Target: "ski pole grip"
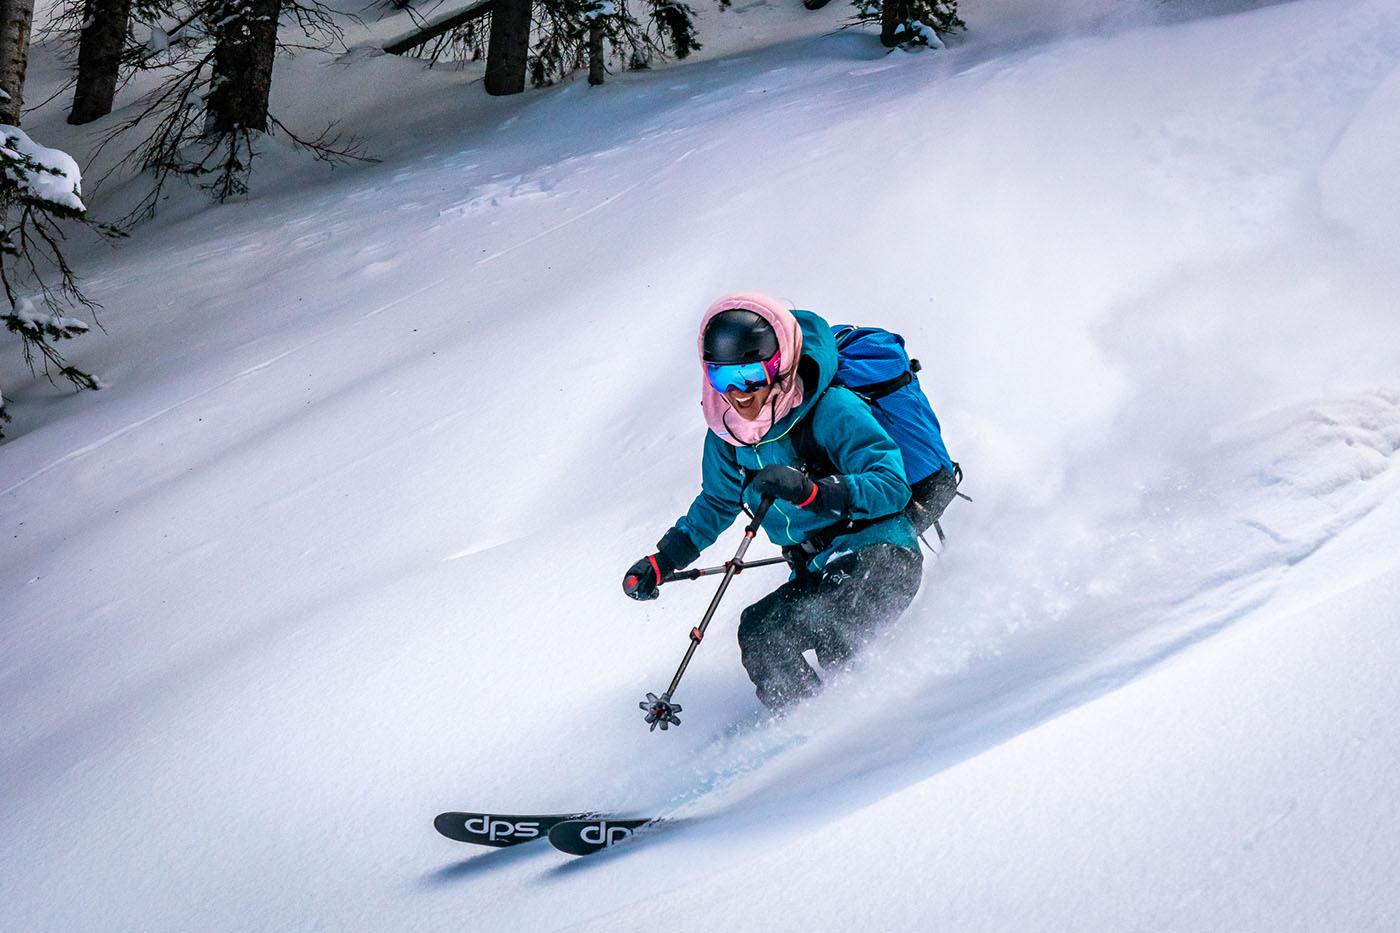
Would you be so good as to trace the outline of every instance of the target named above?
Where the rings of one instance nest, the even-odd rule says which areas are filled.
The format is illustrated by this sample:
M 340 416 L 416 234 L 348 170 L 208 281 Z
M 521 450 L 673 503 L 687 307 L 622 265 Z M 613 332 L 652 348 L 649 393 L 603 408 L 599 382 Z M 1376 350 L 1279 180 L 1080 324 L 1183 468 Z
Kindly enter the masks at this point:
M 767 512 L 775 500 L 773 496 L 764 496 L 755 510 L 751 521 L 744 531 L 751 536 L 756 534 Z

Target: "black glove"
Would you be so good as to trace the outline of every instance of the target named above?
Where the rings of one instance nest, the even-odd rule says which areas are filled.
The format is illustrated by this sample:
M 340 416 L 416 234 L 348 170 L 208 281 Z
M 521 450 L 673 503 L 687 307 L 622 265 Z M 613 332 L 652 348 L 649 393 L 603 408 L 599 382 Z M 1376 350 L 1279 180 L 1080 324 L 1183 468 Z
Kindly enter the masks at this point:
M 624 576 L 623 587 L 625 594 L 636 600 L 649 600 L 659 596 L 659 585 L 679 567 L 684 567 L 699 557 L 699 552 L 689 537 L 678 528 L 672 527 L 659 542 L 657 552 L 634 563 Z
M 837 475 L 813 481 L 795 467 L 774 464 L 764 467 L 755 475 L 750 487 L 762 496 L 780 498 L 815 512 L 831 512 L 844 515 L 850 504 L 850 491 L 848 485 Z
M 659 586 L 663 579 L 675 570 L 675 566 L 663 554 L 657 553 L 640 559 L 631 566 L 624 577 L 623 586 L 624 594 L 636 600 L 649 600 L 657 598 L 659 594 Z
M 809 503 L 816 492 L 815 483 L 802 472 L 791 466 L 774 464 L 762 468 L 754 477 L 750 487 L 761 496 L 766 497 L 778 498 L 801 505 Z

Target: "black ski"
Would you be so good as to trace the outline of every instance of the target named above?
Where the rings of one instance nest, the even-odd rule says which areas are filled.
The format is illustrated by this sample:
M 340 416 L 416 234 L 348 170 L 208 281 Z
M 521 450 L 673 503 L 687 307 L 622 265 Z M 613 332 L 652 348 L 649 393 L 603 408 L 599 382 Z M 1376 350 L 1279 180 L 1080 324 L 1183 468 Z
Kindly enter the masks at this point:
M 450 839 L 462 842 L 497 847 L 507 847 L 545 837 L 553 827 L 566 821 L 577 820 L 594 815 L 586 813 L 558 814 L 493 814 L 481 812 L 444 812 L 435 817 L 434 825 L 438 832 Z
M 634 818 L 628 819 L 596 816 L 562 820 L 556 823 L 548 831 L 548 839 L 556 849 L 572 855 L 588 855 L 596 853 L 632 837 L 634 833 L 663 825 L 672 821 L 656 818 Z

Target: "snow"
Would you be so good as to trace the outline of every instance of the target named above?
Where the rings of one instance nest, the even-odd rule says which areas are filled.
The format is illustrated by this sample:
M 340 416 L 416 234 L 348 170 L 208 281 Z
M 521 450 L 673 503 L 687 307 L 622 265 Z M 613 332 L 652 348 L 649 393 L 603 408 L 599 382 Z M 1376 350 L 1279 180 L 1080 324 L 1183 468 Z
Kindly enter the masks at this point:
M 76 161 L 66 152 L 35 143 L 20 127 L 0 123 L 0 151 L 11 160 L 29 159 L 35 168 L 11 179 L 19 183 L 21 193 L 78 211 L 86 209 L 80 198 L 81 174 Z
M 591 23 L 599 19 L 617 15 L 617 9 L 615 4 L 604 0 L 598 0 L 596 6 L 586 10 L 581 16 L 581 21 Z
M 12 317 L 21 323 L 52 334 L 59 333 L 67 338 L 90 330 L 89 325 L 82 320 L 54 313 L 47 309 L 37 309 L 30 297 L 21 297 L 16 302 L 13 309 L 6 317 Z
M 63 347 L 106 388 L 74 396 L 0 355 L 11 422 L 0 450 L 0 927 L 7 929 L 848 929 L 1394 929 L 1400 919 L 1400 727 L 1396 727 L 1400 541 L 1400 254 L 1395 253 L 1400 9 L 1388 0 L 1157 3 L 985 1 L 961 11 L 971 30 L 935 53 L 886 55 L 870 32 L 838 31 L 849 10 L 760 3 L 700 11 L 703 52 L 684 63 L 497 100 L 480 92 L 480 69 L 433 70 L 365 48 L 405 23 L 370 23 L 341 57 L 299 53 L 277 75 L 275 112 L 310 135 L 335 116 L 382 162 L 326 169 L 273 140 L 244 202 L 211 208 L 197 192 L 176 192 L 129 241 L 70 246 L 103 325 Z M 905 620 L 820 698 L 763 725 L 732 640 L 738 609 L 776 584 L 775 568 L 737 577 L 679 689 L 683 727 L 649 735 L 636 702 L 669 682 L 714 582 L 674 583 L 655 604 L 631 604 L 619 582 L 695 495 L 702 437 L 693 329 L 714 296 L 757 287 L 837 319 L 885 325 L 905 335 L 975 501 L 949 507 L 949 543 Z M 603 856 L 577 861 L 542 845 L 482 852 L 437 836 L 430 821 L 442 809 L 650 811 L 671 804 L 689 824 Z M 87 138 L 58 98 L 25 117 L 36 139 L 78 154 Z M 86 194 L 95 217 L 119 217 L 140 189 L 116 178 Z M 30 101 L 63 79 L 53 47 L 32 50 Z M 701 559 L 709 567 L 735 552 L 737 528 Z

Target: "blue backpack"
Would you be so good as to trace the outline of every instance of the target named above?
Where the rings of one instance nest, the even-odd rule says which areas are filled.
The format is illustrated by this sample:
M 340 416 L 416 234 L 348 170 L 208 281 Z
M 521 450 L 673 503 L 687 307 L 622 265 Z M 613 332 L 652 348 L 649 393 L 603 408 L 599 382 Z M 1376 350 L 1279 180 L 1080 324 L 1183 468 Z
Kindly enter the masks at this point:
M 838 368 L 833 384 L 844 386 L 869 403 L 873 414 L 900 448 L 904 461 L 907 480 L 912 487 L 943 468 L 956 473 L 956 464 L 951 460 L 941 435 L 941 426 L 918 381 L 919 362 L 908 357 L 902 336 L 880 328 L 835 324 L 832 328 L 838 348 Z
M 843 386 L 868 403 L 875 418 L 899 446 L 913 497 L 905 512 L 919 535 L 931 525 L 944 538 L 938 519 L 953 497 L 969 498 L 957 490 L 963 476 L 959 465 L 950 458 L 941 435 L 941 426 L 918 382 L 919 361 L 909 359 L 901 336 L 880 328 L 832 325 L 838 349 L 838 368 L 832 384 Z M 836 470 L 812 437 L 805 419 L 793 428 L 792 439 L 812 475 L 828 475 Z M 834 536 L 864 526 L 873 520 L 850 520 L 810 539 L 804 546 L 814 552 L 824 549 Z

